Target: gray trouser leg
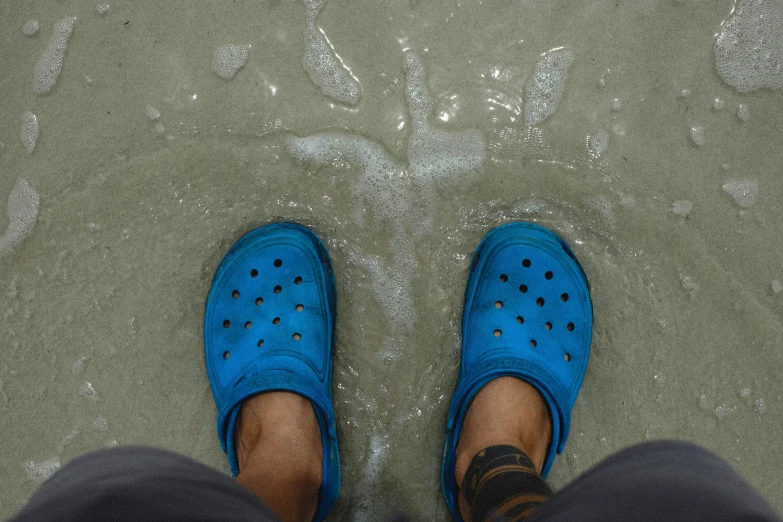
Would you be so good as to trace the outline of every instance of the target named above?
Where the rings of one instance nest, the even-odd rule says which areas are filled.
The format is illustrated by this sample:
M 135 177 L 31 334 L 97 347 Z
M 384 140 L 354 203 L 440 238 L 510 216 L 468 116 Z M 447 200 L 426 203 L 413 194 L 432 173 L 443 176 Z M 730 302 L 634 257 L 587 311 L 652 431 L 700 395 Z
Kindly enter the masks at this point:
M 528 520 L 533 521 L 683 521 L 705 520 L 716 521 L 782 521 L 772 507 L 723 460 L 714 454 L 695 445 L 679 442 L 660 441 L 634 446 L 610 457 L 581 476 L 540 506 Z
M 251 522 L 278 520 L 260 499 L 229 477 L 182 456 L 158 449 L 135 447 L 122 447 L 90 453 L 74 460 L 53 475 L 33 496 L 28 503 L 10 522 L 27 522 L 114 521 L 119 522 L 158 521 Z

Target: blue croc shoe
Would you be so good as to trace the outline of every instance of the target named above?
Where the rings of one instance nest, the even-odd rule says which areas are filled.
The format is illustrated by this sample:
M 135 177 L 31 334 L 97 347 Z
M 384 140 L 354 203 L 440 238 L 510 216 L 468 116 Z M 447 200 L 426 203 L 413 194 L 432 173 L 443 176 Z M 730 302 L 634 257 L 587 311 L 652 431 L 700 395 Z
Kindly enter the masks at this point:
M 449 411 L 442 472 L 442 487 L 449 507 L 457 520 L 461 520 L 457 502 L 457 485 L 455 477 L 456 450 L 463 421 L 471 402 L 481 388 L 496 377 L 507 376 L 519 377 L 536 387 L 548 405 L 552 424 L 552 441 L 544 462 L 542 475 L 546 477 L 556 454 L 562 452 L 569 433 L 571 412 L 586 371 L 592 336 L 592 308 L 587 279 L 572 250 L 559 236 L 540 226 L 529 223 L 511 223 L 493 229 L 481 241 L 472 259 L 465 294 L 462 328 L 462 351 L 459 378 Z
M 235 476 L 240 473 L 234 443 L 234 430 L 243 401 L 261 392 L 288 391 L 297 393 L 311 400 L 319 424 L 324 455 L 319 505 L 315 519 L 322 520 L 334 506 L 340 490 L 340 464 L 334 411 L 332 401 L 332 368 L 336 292 L 330 257 L 322 241 L 306 227 L 289 223 L 275 223 L 257 229 L 245 235 L 231 248 L 217 268 L 207 300 L 204 323 L 206 366 L 218 412 L 217 419 L 218 436 Z

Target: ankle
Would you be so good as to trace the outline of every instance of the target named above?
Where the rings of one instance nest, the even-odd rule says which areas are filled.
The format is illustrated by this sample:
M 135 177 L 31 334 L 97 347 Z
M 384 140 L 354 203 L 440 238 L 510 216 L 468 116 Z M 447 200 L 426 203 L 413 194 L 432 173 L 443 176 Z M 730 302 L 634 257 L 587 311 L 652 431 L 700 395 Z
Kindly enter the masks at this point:
M 270 392 L 250 398 L 243 404 L 236 428 L 235 444 L 240 472 L 237 481 L 259 496 L 282 520 L 312 520 L 318 504 L 318 495 L 322 480 L 323 453 L 318 422 L 312 405 L 308 399 L 290 392 Z
M 299 457 L 297 460 L 315 460 L 320 464 L 322 457 L 320 430 L 312 405 L 306 397 L 290 392 L 269 392 L 252 397 L 244 402 L 237 423 L 235 434 L 235 444 L 240 470 L 244 470 L 244 464 L 251 462 L 254 454 L 265 447 L 285 446 L 281 450 L 285 453 L 292 453 Z
M 470 520 L 470 507 L 465 496 L 463 485 L 468 470 L 474 458 L 482 451 L 493 446 L 508 445 L 520 449 L 532 460 L 537 472 L 541 473 L 548 449 L 551 442 L 551 422 L 547 405 L 538 391 L 529 383 L 513 377 L 501 377 L 487 383 L 477 394 L 468 409 L 462 426 L 456 451 L 455 479 L 458 490 L 458 506 L 463 519 Z
M 540 474 L 551 442 L 551 422 L 547 405 L 538 390 L 528 383 L 513 377 L 501 377 L 490 382 L 482 388 L 473 400 L 465 416 L 456 453 L 456 477 L 459 487 L 472 460 L 479 452 L 491 446 L 506 445 L 517 447 L 530 457 Z
M 266 475 L 270 470 L 281 481 L 297 484 L 298 489 L 317 491 L 321 487 L 323 458 L 320 440 L 320 431 L 316 425 L 315 433 L 311 430 L 288 424 L 282 424 L 262 429 L 256 438 L 251 439 L 249 435 L 245 437 L 246 442 L 237 441 L 237 454 L 240 472 L 238 478 L 245 480 L 249 477 L 258 475 L 257 471 L 262 470 Z M 274 422 L 274 416 L 265 416 L 267 420 Z

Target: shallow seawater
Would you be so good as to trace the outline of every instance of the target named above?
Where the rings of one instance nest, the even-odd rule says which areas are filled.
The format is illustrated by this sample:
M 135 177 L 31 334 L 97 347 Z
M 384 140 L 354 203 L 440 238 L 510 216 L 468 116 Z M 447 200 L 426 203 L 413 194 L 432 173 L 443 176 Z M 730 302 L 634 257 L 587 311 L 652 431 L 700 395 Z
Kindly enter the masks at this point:
M 765 43 L 731 42 L 738 28 L 754 27 L 731 2 L 662 1 L 637 3 L 387 1 L 374 3 L 249 1 L 168 3 L 119 0 L 105 8 L 92 2 L 47 0 L 0 4 L 0 101 L 0 346 L 0 517 L 10 517 L 48 475 L 78 455 L 106 446 L 144 444 L 175 450 L 228 473 L 215 433 L 214 407 L 202 360 L 202 313 L 212 274 L 223 255 L 244 232 L 282 218 L 311 225 L 326 241 L 334 261 L 339 297 L 334 387 L 343 469 L 342 495 L 332 519 L 374 519 L 397 510 L 417 519 L 449 519 L 438 484 L 446 413 L 457 375 L 462 291 L 471 253 L 486 230 L 512 220 L 533 220 L 560 232 L 574 248 L 591 281 L 595 315 L 592 354 L 565 453 L 555 461 L 549 482 L 558 489 L 607 455 L 637 441 L 667 437 L 696 441 L 722 455 L 780 510 L 783 424 L 783 246 L 779 236 L 783 226 L 783 90 L 775 90 L 780 31 L 765 28 Z M 59 57 L 58 45 L 47 55 L 56 23 L 76 16 L 55 82 L 48 92 L 36 94 L 36 63 Z M 727 72 L 739 53 L 761 48 L 753 78 Z M 228 56 L 225 79 L 212 71 L 217 49 L 242 49 Z M 715 41 L 725 19 L 721 56 L 721 74 L 716 68 Z M 535 97 L 536 126 L 526 126 L 526 103 Z M 762 4 L 745 1 L 744 16 L 757 15 Z M 22 29 L 32 19 L 41 25 L 30 37 Z

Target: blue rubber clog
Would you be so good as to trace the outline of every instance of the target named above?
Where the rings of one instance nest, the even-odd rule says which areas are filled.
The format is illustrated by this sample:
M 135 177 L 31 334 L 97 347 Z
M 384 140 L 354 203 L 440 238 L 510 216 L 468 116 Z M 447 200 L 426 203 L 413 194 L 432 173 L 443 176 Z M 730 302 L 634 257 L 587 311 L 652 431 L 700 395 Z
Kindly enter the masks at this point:
M 242 237 L 230 250 L 217 268 L 207 300 L 204 322 L 205 357 L 208 374 L 218 411 L 217 426 L 218 436 L 235 476 L 239 473 L 234 443 L 234 428 L 244 400 L 259 393 L 271 391 L 291 391 L 304 396 L 312 402 L 320 428 L 323 448 L 323 477 L 316 520 L 322 520 L 334 506 L 340 490 L 340 463 L 332 396 L 332 369 L 336 292 L 330 257 L 322 241 L 308 228 L 290 223 L 275 223 L 254 230 Z
M 455 477 L 456 449 L 463 420 L 473 398 L 484 385 L 497 377 L 510 376 L 521 378 L 536 387 L 548 405 L 552 424 L 552 441 L 544 462 L 542 475 L 546 477 L 556 454 L 562 452 L 569 433 L 571 412 L 586 371 L 592 336 L 592 308 L 587 277 L 569 246 L 555 233 L 533 223 L 510 223 L 491 230 L 481 241 L 472 259 L 465 294 L 462 328 L 462 351 L 459 378 L 449 411 L 442 472 L 442 487 L 449 507 L 457 520 L 462 520 L 457 505 L 457 486 Z

